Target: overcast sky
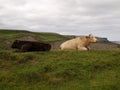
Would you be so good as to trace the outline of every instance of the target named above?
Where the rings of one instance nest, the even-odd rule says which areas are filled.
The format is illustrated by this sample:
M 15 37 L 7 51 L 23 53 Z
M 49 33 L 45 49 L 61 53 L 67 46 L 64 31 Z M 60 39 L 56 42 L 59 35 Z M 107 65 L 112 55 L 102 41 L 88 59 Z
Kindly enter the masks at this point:
M 0 28 L 5 29 L 18 29 L 34 31 L 41 32 L 56 32 L 62 34 L 82 35 L 86 35 L 90 33 L 93 33 L 95 36 L 106 37 L 110 40 L 114 40 L 115 41 L 119 40 L 120 42 L 120 0 L 0 0 Z

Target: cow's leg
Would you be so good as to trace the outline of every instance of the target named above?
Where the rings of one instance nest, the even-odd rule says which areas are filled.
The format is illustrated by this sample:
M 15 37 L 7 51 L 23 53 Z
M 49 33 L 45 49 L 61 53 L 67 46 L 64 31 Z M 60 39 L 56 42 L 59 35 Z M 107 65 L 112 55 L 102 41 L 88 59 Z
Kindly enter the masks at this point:
M 28 51 L 28 49 L 32 46 L 28 44 L 25 44 L 21 46 L 20 52 L 24 52 Z
M 78 47 L 78 50 L 83 50 L 87 51 L 89 49 L 85 47 Z
M 90 47 L 86 47 L 88 51 L 89 49 L 90 51 Z

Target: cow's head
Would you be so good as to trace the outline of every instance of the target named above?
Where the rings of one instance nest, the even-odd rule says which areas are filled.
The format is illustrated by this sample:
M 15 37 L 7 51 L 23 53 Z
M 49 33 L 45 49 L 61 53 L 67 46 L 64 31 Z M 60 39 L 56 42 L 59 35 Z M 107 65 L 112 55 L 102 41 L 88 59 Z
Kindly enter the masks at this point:
M 87 36 L 85 37 L 87 38 L 89 42 L 93 43 L 99 41 L 91 34 L 90 34 Z

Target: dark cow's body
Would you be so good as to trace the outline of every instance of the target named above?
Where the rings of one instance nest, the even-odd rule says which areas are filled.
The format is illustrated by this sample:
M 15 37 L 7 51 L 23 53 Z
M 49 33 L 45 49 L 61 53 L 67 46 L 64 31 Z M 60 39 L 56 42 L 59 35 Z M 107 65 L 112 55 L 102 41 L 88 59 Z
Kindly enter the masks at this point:
M 51 45 L 49 44 L 44 43 L 40 42 L 30 41 L 25 41 L 15 40 L 12 45 L 11 47 L 14 48 L 20 49 L 18 50 L 22 52 L 31 51 L 49 51 L 51 49 Z

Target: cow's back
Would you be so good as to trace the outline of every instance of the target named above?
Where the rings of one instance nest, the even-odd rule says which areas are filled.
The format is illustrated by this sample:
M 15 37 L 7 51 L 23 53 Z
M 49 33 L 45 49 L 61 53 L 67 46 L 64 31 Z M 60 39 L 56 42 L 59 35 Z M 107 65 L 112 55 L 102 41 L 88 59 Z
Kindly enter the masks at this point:
M 29 42 L 29 43 L 31 46 L 28 51 L 49 51 L 51 49 L 51 45 L 46 43 L 40 42 Z
M 73 39 L 63 42 L 60 46 L 61 49 L 77 49 L 77 38 L 76 38 L 74 39 Z

